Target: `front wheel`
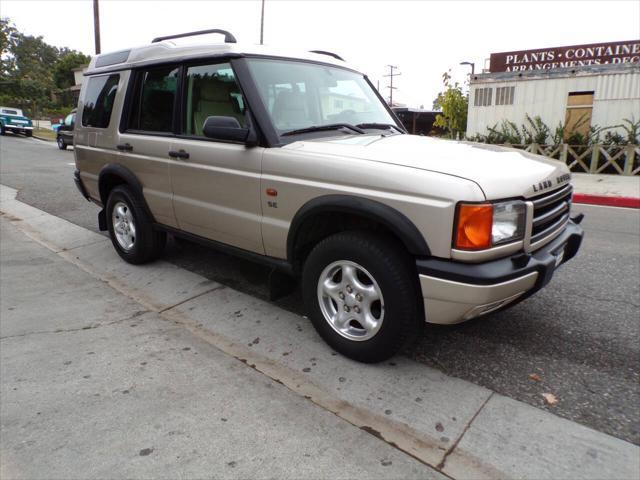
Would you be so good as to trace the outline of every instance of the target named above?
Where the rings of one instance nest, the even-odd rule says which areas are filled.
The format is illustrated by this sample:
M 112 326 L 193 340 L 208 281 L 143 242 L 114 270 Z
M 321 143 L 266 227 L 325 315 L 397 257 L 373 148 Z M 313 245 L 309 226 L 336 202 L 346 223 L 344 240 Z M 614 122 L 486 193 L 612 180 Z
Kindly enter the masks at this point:
M 25 136 L 28 137 L 32 137 L 33 133 L 32 130 L 26 130 L 25 132 Z
M 371 232 L 342 232 L 327 238 L 319 243 L 310 253 L 305 263 L 303 273 L 303 292 L 306 309 L 316 330 L 331 347 L 349 358 L 368 363 L 383 361 L 396 353 L 406 341 L 416 335 L 419 324 L 417 289 L 417 279 L 402 245 L 390 238 Z
M 107 227 L 114 247 L 119 255 L 128 263 L 137 264 L 147 263 L 159 257 L 163 250 L 166 242 L 166 234 L 153 229 L 152 220 L 147 213 L 142 203 L 128 187 L 120 185 L 112 190 L 108 198 L 106 207 Z
M 57 145 L 60 150 L 66 150 L 67 146 L 62 137 L 58 135 L 57 140 Z

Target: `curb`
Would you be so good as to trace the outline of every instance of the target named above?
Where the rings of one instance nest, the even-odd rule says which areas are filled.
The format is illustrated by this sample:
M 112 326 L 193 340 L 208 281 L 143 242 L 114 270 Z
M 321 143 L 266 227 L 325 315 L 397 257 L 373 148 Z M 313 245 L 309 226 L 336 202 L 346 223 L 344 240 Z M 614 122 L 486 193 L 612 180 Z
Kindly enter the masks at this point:
M 42 141 L 51 142 L 55 142 L 55 140 L 42 137 L 34 135 L 32 135 L 32 138 Z
M 588 194 L 574 193 L 573 198 L 573 203 L 607 206 L 640 209 L 640 198 L 636 197 L 624 197 Z

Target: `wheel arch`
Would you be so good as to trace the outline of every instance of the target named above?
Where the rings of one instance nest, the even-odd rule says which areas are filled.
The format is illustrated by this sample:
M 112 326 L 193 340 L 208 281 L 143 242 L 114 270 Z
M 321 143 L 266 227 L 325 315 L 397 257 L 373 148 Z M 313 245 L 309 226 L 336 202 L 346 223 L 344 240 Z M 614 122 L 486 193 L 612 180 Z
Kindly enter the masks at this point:
M 120 164 L 107 164 L 100 171 L 98 179 L 98 188 L 102 205 L 106 207 L 107 200 L 112 189 L 120 185 L 125 185 L 131 188 L 133 192 L 141 202 L 145 211 L 153 221 L 155 221 L 143 194 L 143 187 L 141 182 L 131 170 Z
M 426 240 L 411 220 L 402 213 L 395 209 L 378 201 L 362 197 L 343 195 L 327 195 L 310 200 L 299 209 L 291 222 L 287 239 L 287 259 L 295 268 L 305 254 L 304 249 L 305 239 L 310 238 L 311 242 L 320 240 L 331 234 L 344 230 L 344 228 L 330 228 L 325 232 L 313 232 L 317 218 L 348 218 L 351 222 L 360 220 L 366 223 L 378 225 L 398 239 L 405 247 L 410 254 L 417 256 L 430 256 L 430 251 Z

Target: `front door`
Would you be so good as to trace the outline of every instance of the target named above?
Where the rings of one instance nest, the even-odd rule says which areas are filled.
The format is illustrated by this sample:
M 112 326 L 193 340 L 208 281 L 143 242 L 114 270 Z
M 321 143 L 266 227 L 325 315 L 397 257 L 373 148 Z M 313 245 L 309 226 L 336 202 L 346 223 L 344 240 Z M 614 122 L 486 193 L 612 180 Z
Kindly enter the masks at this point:
M 261 232 L 261 221 L 260 182 L 263 147 L 247 148 L 244 144 L 217 141 L 203 136 L 203 125 L 208 116 L 227 116 L 236 118 L 241 125 L 245 125 L 245 104 L 232 67 L 228 62 L 189 66 L 185 67 L 184 86 L 185 97 L 182 104 L 179 132 L 172 148 L 179 156 L 170 161 L 170 172 L 173 190 L 173 205 L 179 228 L 193 234 L 257 253 L 264 253 Z

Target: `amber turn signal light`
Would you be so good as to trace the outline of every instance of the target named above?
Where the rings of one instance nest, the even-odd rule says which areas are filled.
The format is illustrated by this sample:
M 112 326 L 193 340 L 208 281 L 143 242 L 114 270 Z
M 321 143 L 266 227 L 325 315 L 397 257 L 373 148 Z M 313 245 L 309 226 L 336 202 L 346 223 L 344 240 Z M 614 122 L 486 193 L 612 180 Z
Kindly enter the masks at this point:
M 490 204 L 458 204 L 458 210 L 455 240 L 455 248 L 467 250 L 477 250 L 491 248 L 493 216 L 493 206 Z

